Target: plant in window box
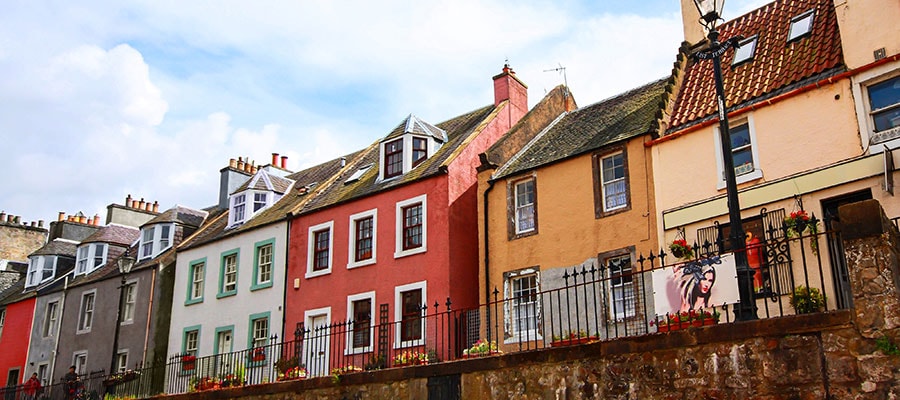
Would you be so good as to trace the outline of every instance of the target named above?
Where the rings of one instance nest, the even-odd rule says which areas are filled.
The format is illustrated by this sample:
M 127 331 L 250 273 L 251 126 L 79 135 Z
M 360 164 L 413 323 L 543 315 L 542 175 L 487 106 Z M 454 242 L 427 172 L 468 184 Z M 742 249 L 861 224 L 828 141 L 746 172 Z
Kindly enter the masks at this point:
M 597 335 L 590 335 L 583 330 L 572 330 L 564 335 L 554 335 L 551 343 L 551 347 L 556 347 L 574 345 L 588 343 L 599 340 Z
M 277 376 L 277 381 L 283 381 L 304 379 L 307 377 L 307 373 L 306 369 L 300 366 L 295 366 L 288 369 L 283 372 L 279 372 Z
M 190 384 L 191 391 L 196 391 L 213 390 L 221 388 L 221 382 L 218 378 L 206 376 L 201 378 L 192 378 Z
M 809 288 L 802 285 L 796 287 L 789 300 L 790 305 L 793 307 L 798 314 L 804 314 L 817 312 L 821 311 L 825 304 L 825 298 L 817 288 Z
M 471 358 L 478 357 L 495 354 L 503 354 L 498 348 L 496 342 L 482 339 L 476 342 L 473 346 L 467 349 L 463 350 L 463 358 Z
M 113 374 L 108 377 L 102 382 L 106 386 L 114 386 L 118 384 L 130 381 L 137 379 L 140 375 L 140 373 L 131 369 L 127 369 L 120 373 Z
M 422 352 L 405 350 L 401 352 L 395 356 L 393 361 L 393 365 L 397 367 L 413 365 L 424 365 L 428 364 L 428 358 L 427 354 Z
M 257 362 L 260 361 L 264 361 L 266 358 L 266 351 L 264 348 L 258 347 L 259 348 L 254 348 L 251 352 L 251 361 Z
M 680 259 L 689 259 L 693 257 L 693 248 L 689 245 L 685 239 L 675 239 L 669 246 L 670 251 L 673 256 Z
M 196 356 L 189 354 L 185 354 L 181 356 L 181 363 L 183 371 L 190 371 L 195 369 L 196 361 Z

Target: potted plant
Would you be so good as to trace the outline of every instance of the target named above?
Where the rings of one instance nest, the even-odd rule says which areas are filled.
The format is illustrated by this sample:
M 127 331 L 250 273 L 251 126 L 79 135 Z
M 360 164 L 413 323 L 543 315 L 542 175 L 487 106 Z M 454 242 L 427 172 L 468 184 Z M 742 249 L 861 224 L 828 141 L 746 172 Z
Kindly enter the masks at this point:
M 826 303 L 824 297 L 817 288 L 809 288 L 801 285 L 796 287 L 789 300 L 790 304 L 798 314 L 805 314 L 809 313 L 820 312 Z
M 191 381 L 191 391 L 196 391 L 213 390 L 221 388 L 221 383 L 219 379 L 212 377 L 207 376 L 200 378 L 193 378 Z
M 130 381 L 137 379 L 140 375 L 140 373 L 131 369 L 127 369 L 120 373 L 113 374 L 106 378 L 102 383 L 106 386 L 114 386 L 118 384 Z
M 817 227 L 818 223 L 816 220 L 811 219 L 806 210 L 792 211 L 789 216 L 784 219 L 784 224 L 787 229 L 786 233 L 788 237 L 801 237 L 806 231 L 810 235 L 815 235 L 818 231 Z M 810 238 L 810 246 L 813 254 L 817 254 L 818 244 L 816 236 L 815 237 Z
M 251 361 L 257 362 L 260 361 L 264 361 L 266 358 L 266 352 L 264 348 L 258 347 L 260 348 L 254 348 L 251 352 Z
M 700 326 L 713 325 L 718 323 L 720 318 L 720 314 L 716 310 L 710 311 L 706 309 L 701 308 L 695 315 L 692 321 L 693 326 L 699 327 Z
M 417 351 L 412 351 L 406 350 L 399 353 L 395 356 L 393 361 L 393 365 L 399 367 L 411 365 L 424 365 L 428 364 L 428 357 L 426 353 L 422 353 Z
M 471 347 L 467 349 L 463 350 L 463 358 L 471 358 L 478 357 L 495 354 L 502 354 L 502 351 L 499 350 L 496 343 L 493 341 L 488 342 L 488 340 L 480 339 Z
M 304 379 L 307 377 L 307 373 L 306 369 L 300 366 L 294 366 L 282 372 L 279 372 L 276 379 L 279 381 L 295 380 Z
M 598 340 L 598 336 L 589 334 L 583 330 L 579 330 L 577 331 L 573 330 L 564 335 L 554 335 L 551 343 L 551 347 L 556 347 L 574 345 L 587 343 Z
M 669 246 L 670 251 L 673 256 L 680 259 L 689 259 L 693 257 L 693 248 L 689 245 L 685 239 L 675 239 Z

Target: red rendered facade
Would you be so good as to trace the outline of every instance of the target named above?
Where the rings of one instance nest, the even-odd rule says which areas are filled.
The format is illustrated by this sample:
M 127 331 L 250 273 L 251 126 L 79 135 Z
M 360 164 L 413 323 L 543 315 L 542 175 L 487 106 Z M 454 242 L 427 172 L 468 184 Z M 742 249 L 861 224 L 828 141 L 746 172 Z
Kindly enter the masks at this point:
M 6 305 L 5 321 L 0 336 L 0 371 L 3 375 L 4 384 L 11 385 L 22 384 L 34 371 L 26 370 L 26 363 L 33 318 L 34 314 L 35 298 L 32 297 Z M 10 381 L 11 373 L 15 378 L 15 382 Z
M 302 322 L 307 330 L 324 322 L 338 323 L 361 318 L 352 311 L 361 298 L 373 325 L 379 322 L 380 309 L 386 305 L 389 322 L 400 321 L 410 310 L 403 305 L 417 299 L 417 292 L 422 294 L 421 302 L 427 305 L 426 314 L 433 314 L 435 302 L 443 313 L 449 298 L 454 310 L 477 306 L 478 300 L 478 220 L 476 190 L 478 157 L 528 111 L 524 86 L 506 71 L 495 78 L 495 90 L 505 91 L 496 95 L 497 107 L 477 134 L 457 149 L 444 172 L 294 217 L 290 222 L 287 285 L 285 303 L 285 334 L 289 340 L 295 328 Z M 350 351 L 352 341 L 366 339 L 334 336 L 330 340 L 342 343 L 308 343 L 328 350 L 329 355 L 322 366 L 311 360 L 304 361 L 312 374 L 320 374 L 332 368 L 350 365 L 363 366 L 372 358 L 379 334 L 374 331 L 370 347 L 360 351 Z M 421 341 L 415 341 L 406 336 L 409 330 L 398 324 L 391 328 L 387 357 L 392 358 L 402 350 L 423 351 L 447 348 L 452 347 L 435 336 L 435 330 L 448 330 L 437 321 L 426 319 Z M 355 215 L 375 214 L 375 262 L 361 266 L 351 266 Z M 405 206 L 424 203 L 424 248 L 413 249 L 412 254 L 405 254 L 403 219 Z M 317 271 L 309 265 L 314 262 L 315 246 L 309 242 L 321 233 L 320 229 L 328 229 L 332 235 L 330 271 Z M 348 327 L 338 327 L 331 330 L 332 336 L 337 331 Z

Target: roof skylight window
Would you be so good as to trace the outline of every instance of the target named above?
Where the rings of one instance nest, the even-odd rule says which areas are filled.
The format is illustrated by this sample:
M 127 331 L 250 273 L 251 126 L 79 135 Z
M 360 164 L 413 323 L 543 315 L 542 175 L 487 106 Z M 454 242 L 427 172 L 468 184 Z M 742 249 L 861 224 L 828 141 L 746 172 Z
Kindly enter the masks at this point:
M 733 60 L 732 65 L 737 65 L 743 63 L 752 59 L 755 53 L 755 49 L 757 41 L 758 36 L 755 35 L 751 37 L 740 42 L 740 46 L 735 51 Z
M 369 164 L 359 168 L 359 169 L 352 174 L 349 178 L 345 180 L 345 183 L 349 183 L 353 182 L 357 180 L 370 169 L 373 165 L 374 164 Z
M 803 36 L 810 33 L 812 26 L 814 14 L 814 10 L 810 10 L 792 19 L 789 33 L 787 41 L 790 42 Z

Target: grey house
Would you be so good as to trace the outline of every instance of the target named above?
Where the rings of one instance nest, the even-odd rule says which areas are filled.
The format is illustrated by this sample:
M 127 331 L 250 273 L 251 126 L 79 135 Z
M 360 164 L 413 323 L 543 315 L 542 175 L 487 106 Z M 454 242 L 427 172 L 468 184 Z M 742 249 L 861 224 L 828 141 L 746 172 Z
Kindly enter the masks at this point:
M 94 268 L 76 265 L 74 278 L 69 283 L 61 303 L 64 310 L 60 321 L 57 360 L 53 369 L 53 377 L 62 377 L 73 364 L 80 373 L 103 372 L 108 373 L 111 367 L 116 370 L 139 367 L 164 361 L 172 298 L 171 293 L 175 256 L 174 248 L 186 237 L 190 235 L 200 227 L 208 215 L 206 211 L 177 206 L 158 215 L 131 232 L 130 239 L 114 225 L 107 227 L 113 234 L 103 235 L 98 232 L 97 240 L 90 243 L 91 237 L 84 241 L 85 246 L 103 243 L 110 244 L 109 255 L 103 264 Z M 127 247 L 127 255 L 137 260 L 122 286 L 122 275 L 117 268 L 117 261 Z M 120 291 L 122 296 L 121 321 L 117 336 L 116 329 Z

